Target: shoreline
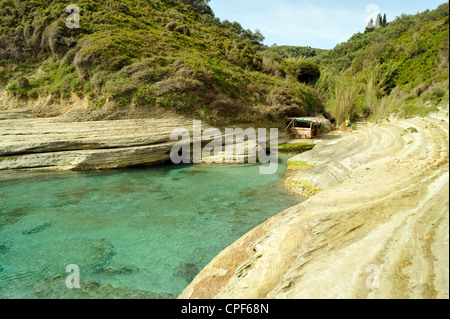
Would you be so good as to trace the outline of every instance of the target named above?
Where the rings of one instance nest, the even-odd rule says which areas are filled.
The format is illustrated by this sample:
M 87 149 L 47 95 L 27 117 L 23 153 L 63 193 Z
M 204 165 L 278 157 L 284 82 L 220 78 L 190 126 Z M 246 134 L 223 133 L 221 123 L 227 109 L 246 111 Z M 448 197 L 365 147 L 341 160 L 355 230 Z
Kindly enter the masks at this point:
M 300 204 L 276 215 L 248 233 L 217 255 L 179 296 L 180 299 L 258 299 L 267 298 L 271 299 L 348 298 L 352 299 L 391 298 L 448 298 L 448 252 L 449 155 L 448 142 L 448 107 L 427 117 L 387 121 L 321 145 L 308 152 L 296 156 L 296 160 L 315 165 L 294 175 L 293 181 L 307 180 L 308 184 L 321 191 Z M 368 284 L 373 267 L 378 271 L 379 287 L 375 289 Z M 416 128 L 417 133 L 411 133 L 410 127 Z
M 0 112 L 0 171 L 27 170 L 31 169 L 52 171 L 65 170 L 79 171 L 104 170 L 126 168 L 137 166 L 149 166 L 158 165 L 170 161 L 172 148 L 181 142 L 170 139 L 174 129 L 181 129 L 190 133 L 189 140 L 192 147 L 196 142 L 192 119 L 181 117 L 169 117 L 162 119 L 157 118 L 112 120 L 80 122 L 66 122 L 64 117 L 46 118 L 31 118 L 29 112 Z M 247 148 L 249 142 L 242 142 L 245 149 L 244 155 L 233 154 L 232 158 L 235 163 L 241 160 L 247 161 L 250 155 L 257 152 L 257 148 L 253 149 Z M 223 150 L 220 154 L 202 158 L 202 162 L 222 160 L 229 157 Z M 201 129 L 202 138 L 201 147 L 212 141 L 212 137 L 203 135 L 210 127 L 204 123 Z M 280 144 L 288 139 L 282 131 L 278 138 Z M 222 141 L 228 137 L 222 132 Z M 269 138 L 266 147 L 273 142 Z
M 317 298 L 448 298 L 448 161 L 449 155 L 448 140 L 449 124 L 447 108 L 423 118 L 400 119 L 389 121 L 347 134 L 326 136 L 320 140 L 311 140 L 318 146 L 289 160 L 300 170 L 287 172 L 284 182 L 286 190 L 307 197 L 305 201 L 274 216 L 239 239 L 215 257 L 180 295 L 179 299 L 196 298 L 256 299 L 267 298 L 298 299 Z M 369 275 L 365 269 L 374 265 L 380 272 L 380 289 L 374 290 L 367 288 L 366 280 Z M 145 120 L 113 121 L 113 123 L 139 123 L 142 130 L 151 127 Z M 97 139 L 82 131 L 87 143 L 92 143 Z M 56 153 L 64 156 L 64 151 L 42 153 L 46 156 Z M 115 149 L 99 150 L 106 155 Z M 55 129 L 50 126 L 43 136 Z M 142 138 L 142 134 L 136 134 L 136 139 Z M 94 126 L 106 123 L 97 121 Z M 163 123 L 163 130 L 170 127 Z M 32 150 L 37 145 L 28 145 Z M 166 136 L 168 131 L 160 134 Z M 49 122 L 53 119 L 42 119 Z

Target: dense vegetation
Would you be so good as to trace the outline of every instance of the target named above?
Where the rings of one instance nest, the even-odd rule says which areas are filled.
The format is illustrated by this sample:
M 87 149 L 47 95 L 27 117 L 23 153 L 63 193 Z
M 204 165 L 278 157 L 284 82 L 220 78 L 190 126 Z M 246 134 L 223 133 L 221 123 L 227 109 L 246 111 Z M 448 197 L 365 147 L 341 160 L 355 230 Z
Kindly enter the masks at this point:
M 299 82 L 297 78 L 273 67 L 271 60 L 264 61 L 260 52 L 264 38 L 259 31 L 244 30 L 237 22 L 222 21 L 215 17 L 207 2 L 202 0 L 111 0 L 101 1 L 81 0 L 77 1 L 80 11 L 80 28 L 66 28 L 66 21 L 69 14 L 65 12 L 67 1 L 58 0 L 48 1 L 0 0 L 0 84 L 6 86 L 9 94 L 22 99 L 32 99 L 50 95 L 56 99 L 66 99 L 75 94 L 89 99 L 91 109 L 139 108 L 169 110 L 205 120 L 214 124 L 237 123 L 281 123 L 285 116 L 307 115 L 319 110 L 321 106 L 312 87 Z
M 276 44 L 269 47 L 263 47 L 261 54 L 265 57 L 269 57 L 280 63 L 283 61 L 299 62 L 297 61 L 319 56 L 327 51 L 326 50 L 311 48 L 312 47 L 290 46 L 277 46 Z
M 310 115 L 324 108 L 341 124 L 345 119 L 365 115 L 377 120 L 395 112 L 403 116 L 424 115 L 436 109 L 437 104 L 448 103 L 449 41 L 449 16 L 448 2 L 435 10 L 413 15 L 403 15 L 388 23 L 384 16 L 378 28 L 369 28 L 329 51 L 307 47 L 275 46 L 267 47 L 262 44 L 264 37 L 259 31 L 245 30 L 238 22 L 222 21 L 215 17 L 206 0 L 131 0 L 79 1 L 81 28 L 66 28 L 66 1 L 59 0 L 47 1 L 0 0 L 0 86 L 6 87 L 9 94 L 17 98 L 30 100 L 49 95 L 56 99 L 66 99 L 75 94 L 81 98 L 88 98 L 92 112 L 104 110 L 103 114 L 130 107 L 143 110 L 173 111 L 208 121 L 213 124 L 250 123 L 257 125 L 282 125 L 286 116 Z
M 415 15 L 403 15 L 381 28 L 370 29 L 363 33 L 358 33 L 346 42 L 339 45 L 333 49 L 310 59 L 322 66 L 322 76 L 315 86 L 323 102 L 340 124 L 347 118 L 352 118 L 362 115 L 367 115 L 376 120 L 387 116 L 393 112 L 402 116 L 425 115 L 429 112 L 435 110 L 437 105 L 449 102 L 449 10 L 448 2 L 435 9 Z

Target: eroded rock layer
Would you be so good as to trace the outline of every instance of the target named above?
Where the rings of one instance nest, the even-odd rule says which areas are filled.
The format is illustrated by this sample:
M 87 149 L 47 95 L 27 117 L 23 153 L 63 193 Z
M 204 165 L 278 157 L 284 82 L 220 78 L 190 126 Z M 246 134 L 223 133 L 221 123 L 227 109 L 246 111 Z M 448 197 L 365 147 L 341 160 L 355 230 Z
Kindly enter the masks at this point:
M 426 118 L 402 119 L 381 124 L 319 144 L 314 150 L 300 155 L 296 160 L 308 165 L 293 178 L 293 189 L 307 185 L 319 191 L 306 201 L 275 216 L 251 231 L 219 254 L 194 280 L 178 298 L 449 298 L 449 127 L 448 108 Z
M 170 160 L 170 151 L 176 141 L 170 141 L 170 135 L 175 128 L 185 128 L 192 131 L 192 121 L 182 118 L 102 121 L 82 122 L 65 122 L 58 118 L 27 118 L 25 114 L 3 112 L 0 118 L 0 170 L 30 168 L 68 169 L 81 170 L 118 168 L 139 165 L 149 165 L 164 162 Z

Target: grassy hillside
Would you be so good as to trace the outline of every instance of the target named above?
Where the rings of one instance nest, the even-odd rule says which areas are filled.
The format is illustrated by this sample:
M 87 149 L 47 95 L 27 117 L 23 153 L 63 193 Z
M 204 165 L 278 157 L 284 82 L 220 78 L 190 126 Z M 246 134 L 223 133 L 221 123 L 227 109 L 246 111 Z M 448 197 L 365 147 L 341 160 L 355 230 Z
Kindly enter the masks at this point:
M 448 103 L 449 75 L 449 8 L 447 2 L 435 10 L 413 15 L 403 15 L 383 28 L 356 34 L 348 41 L 339 45 L 335 48 L 311 59 L 322 66 L 322 75 L 316 86 L 323 102 L 340 124 L 348 117 L 353 118 L 360 115 L 367 115 L 376 120 L 387 116 L 392 113 L 397 113 L 402 116 L 423 115 L 436 109 L 436 105 Z
M 0 85 L 5 86 L 12 97 L 28 100 L 50 95 L 55 99 L 66 99 L 75 94 L 81 98 L 88 97 L 91 109 L 126 107 L 168 110 L 202 119 L 214 124 L 239 123 L 280 123 L 285 116 L 306 115 L 321 109 L 314 89 L 281 72 L 271 72 L 271 61 L 265 61 L 259 52 L 264 38 L 260 33 L 243 29 L 238 23 L 222 22 L 216 18 L 204 0 L 113 0 L 99 1 L 83 0 L 77 1 L 80 11 L 80 28 L 67 29 L 65 22 L 69 14 L 64 11 L 68 1 L 57 0 L 47 1 L 0 0 Z
M 0 0 L 0 86 L 6 88 L 10 98 L 28 100 L 49 97 L 56 103 L 75 95 L 89 100 L 90 113 L 98 113 L 92 119 L 102 119 L 112 112 L 130 109 L 141 110 L 142 116 L 150 113 L 143 111 L 175 112 L 204 120 L 217 125 L 250 123 L 260 125 L 282 125 L 284 117 L 309 115 L 324 108 L 341 123 L 348 117 L 367 115 L 376 120 L 394 112 L 404 116 L 424 114 L 436 109 L 436 104 L 448 102 L 449 13 L 448 2 L 435 10 L 413 15 L 403 15 L 382 28 L 355 34 L 352 38 L 328 51 L 304 47 L 279 46 L 263 47 L 263 34 L 243 29 L 238 22 L 220 21 L 204 0 L 133 0 L 79 1 L 81 28 L 66 28 L 66 2 L 61 0 L 45 1 Z

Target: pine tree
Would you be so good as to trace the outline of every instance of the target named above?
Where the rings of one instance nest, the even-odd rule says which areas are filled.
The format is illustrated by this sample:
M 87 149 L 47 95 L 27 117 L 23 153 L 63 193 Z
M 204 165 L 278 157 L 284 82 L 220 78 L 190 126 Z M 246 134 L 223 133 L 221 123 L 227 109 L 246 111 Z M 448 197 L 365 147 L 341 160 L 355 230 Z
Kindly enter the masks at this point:
M 384 14 L 382 22 L 382 26 L 385 27 L 387 26 L 387 18 L 386 14 Z

